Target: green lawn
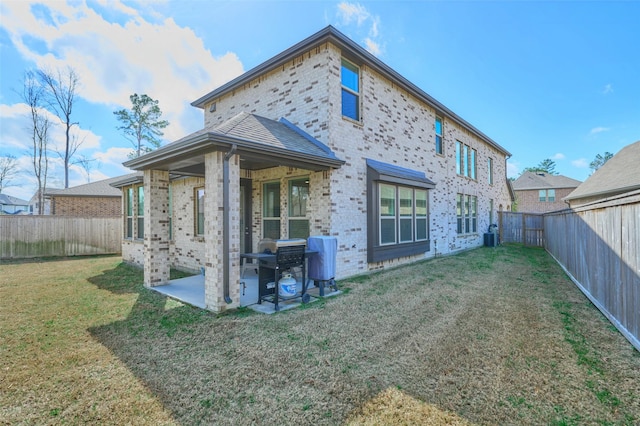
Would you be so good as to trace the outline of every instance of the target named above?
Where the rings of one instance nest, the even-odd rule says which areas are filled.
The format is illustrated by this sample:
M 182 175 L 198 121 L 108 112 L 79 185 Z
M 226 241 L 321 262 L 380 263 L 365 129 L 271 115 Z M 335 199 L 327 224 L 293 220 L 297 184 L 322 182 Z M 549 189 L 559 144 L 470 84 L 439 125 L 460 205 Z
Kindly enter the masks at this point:
M 220 316 L 170 300 L 142 287 L 142 271 L 122 264 L 117 256 L 0 264 L 0 424 L 258 424 L 544 424 L 563 425 L 640 423 L 640 355 L 575 287 L 543 250 L 513 245 L 494 249 L 484 248 L 339 282 L 344 294 L 270 316 L 243 309 Z

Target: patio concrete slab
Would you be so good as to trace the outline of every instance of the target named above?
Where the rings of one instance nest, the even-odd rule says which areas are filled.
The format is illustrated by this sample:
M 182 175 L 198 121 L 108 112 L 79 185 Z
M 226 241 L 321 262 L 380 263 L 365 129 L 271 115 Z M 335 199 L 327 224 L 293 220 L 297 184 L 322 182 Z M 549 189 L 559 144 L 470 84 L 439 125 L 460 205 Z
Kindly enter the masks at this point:
M 206 310 L 204 286 L 204 275 L 195 275 L 193 276 L 172 280 L 168 284 L 151 288 L 152 290 L 179 301 Z M 265 301 L 258 305 L 258 280 L 256 274 L 248 274 L 241 280 L 240 289 L 240 306 L 249 308 L 257 312 L 268 314 L 275 313 L 275 304 Z M 302 303 L 300 298 L 279 302 L 280 311 L 291 309 L 300 306 Z M 307 290 L 311 298 L 309 304 L 319 299 L 319 288 L 312 286 Z M 325 288 L 325 297 L 335 296 L 341 293 L 340 290 L 328 292 L 329 288 Z

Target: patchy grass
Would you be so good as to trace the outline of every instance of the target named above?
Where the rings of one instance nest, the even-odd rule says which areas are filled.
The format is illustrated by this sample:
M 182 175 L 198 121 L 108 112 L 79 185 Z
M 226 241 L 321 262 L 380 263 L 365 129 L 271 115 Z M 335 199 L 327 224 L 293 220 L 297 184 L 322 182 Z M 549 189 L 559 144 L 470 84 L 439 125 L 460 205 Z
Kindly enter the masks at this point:
M 0 264 L 0 419 L 11 424 L 97 423 L 112 424 L 336 424 L 363 425 L 407 424 L 540 424 L 563 425 L 640 423 L 640 356 L 573 285 L 543 250 L 518 246 L 485 248 L 340 282 L 346 294 L 266 317 L 244 308 L 221 316 L 187 306 L 142 288 L 142 271 L 120 263 L 117 257 Z

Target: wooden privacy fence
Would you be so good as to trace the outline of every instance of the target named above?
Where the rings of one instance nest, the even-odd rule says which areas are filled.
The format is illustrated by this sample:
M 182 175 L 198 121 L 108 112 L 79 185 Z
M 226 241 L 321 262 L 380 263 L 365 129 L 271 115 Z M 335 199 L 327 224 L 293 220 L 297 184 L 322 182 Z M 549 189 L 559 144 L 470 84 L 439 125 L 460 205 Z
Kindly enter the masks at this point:
M 499 215 L 498 231 L 501 242 L 506 242 L 521 243 L 526 245 L 543 247 L 545 238 L 543 214 L 515 212 L 501 211 Z
M 121 253 L 121 219 L 112 217 L 106 218 L 85 218 L 54 216 L 22 216 L 0 215 L 0 259 L 41 257 L 46 256 L 72 256 Z
M 634 202 L 629 203 L 629 199 L 620 201 L 618 205 L 602 205 L 583 210 L 558 212 L 545 215 L 544 222 L 547 238 L 546 249 L 564 269 L 575 283 L 583 292 L 623 334 L 640 351 L 640 196 Z

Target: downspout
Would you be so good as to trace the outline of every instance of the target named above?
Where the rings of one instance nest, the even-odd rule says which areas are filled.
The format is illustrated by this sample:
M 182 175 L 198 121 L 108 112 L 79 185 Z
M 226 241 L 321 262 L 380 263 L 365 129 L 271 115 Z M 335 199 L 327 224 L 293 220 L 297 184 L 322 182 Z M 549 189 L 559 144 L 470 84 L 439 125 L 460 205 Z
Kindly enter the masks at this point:
M 229 276 L 230 262 L 229 258 L 230 246 L 230 196 L 229 159 L 233 156 L 237 149 L 237 145 L 234 143 L 224 157 L 223 164 L 223 249 L 223 285 L 224 299 L 227 304 L 232 303 L 229 290 Z

